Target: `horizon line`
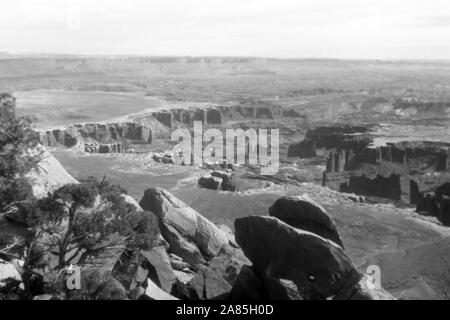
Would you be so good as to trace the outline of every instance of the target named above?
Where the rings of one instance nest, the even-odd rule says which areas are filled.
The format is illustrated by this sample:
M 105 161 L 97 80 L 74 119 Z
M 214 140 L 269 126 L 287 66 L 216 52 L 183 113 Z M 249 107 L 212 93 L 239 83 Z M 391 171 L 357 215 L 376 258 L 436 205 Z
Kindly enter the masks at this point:
M 96 54 L 74 53 L 42 52 L 12 51 L 0 51 L 0 59 L 4 59 L 5 56 L 12 56 L 10 57 L 19 56 L 29 56 L 29 58 L 45 58 L 38 55 L 45 56 L 60 56 L 69 57 L 92 58 L 103 58 L 107 57 L 112 58 L 164 58 L 212 58 L 216 59 L 225 58 L 237 59 L 241 58 L 254 59 L 279 60 L 290 61 L 305 61 L 309 60 L 324 61 L 351 61 L 398 62 L 450 62 L 450 58 L 375 58 L 337 57 L 289 57 L 267 56 L 235 55 L 226 55 L 222 56 L 218 55 L 183 55 L 169 54 L 165 55 L 147 54 Z

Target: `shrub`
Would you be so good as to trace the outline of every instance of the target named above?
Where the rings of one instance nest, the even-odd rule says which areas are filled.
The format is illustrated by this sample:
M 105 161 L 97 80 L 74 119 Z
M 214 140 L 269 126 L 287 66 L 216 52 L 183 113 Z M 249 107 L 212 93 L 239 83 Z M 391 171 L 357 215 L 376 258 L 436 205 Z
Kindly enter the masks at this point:
M 31 188 L 30 183 L 23 177 L 38 161 L 39 155 L 31 155 L 30 151 L 37 145 L 38 140 L 36 132 L 31 127 L 31 120 L 23 117 L 17 117 L 15 113 L 15 98 L 9 94 L 0 94 L 0 212 L 8 211 L 15 203 L 24 201 L 32 197 Z
M 29 211 L 27 219 L 27 224 L 33 239 L 30 243 L 37 242 L 46 234 L 55 240 L 42 250 L 34 255 L 49 252 L 58 252 L 59 268 L 71 264 L 76 257 L 93 255 L 119 244 L 124 244 L 130 250 L 147 249 L 153 246 L 159 235 L 156 218 L 150 212 L 142 212 L 132 204 L 128 203 L 123 196 L 123 189 L 116 185 L 112 185 L 105 181 L 99 182 L 91 178 L 79 184 L 66 185 L 55 192 L 47 198 L 35 202 L 34 209 Z

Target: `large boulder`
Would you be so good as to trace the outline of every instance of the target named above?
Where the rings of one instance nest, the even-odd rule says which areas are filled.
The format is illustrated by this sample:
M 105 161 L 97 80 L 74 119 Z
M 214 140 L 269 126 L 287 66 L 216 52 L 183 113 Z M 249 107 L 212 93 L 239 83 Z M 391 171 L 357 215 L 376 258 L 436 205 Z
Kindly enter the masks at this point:
M 222 247 L 228 244 L 228 236 L 214 224 L 208 220 L 164 189 L 160 188 L 152 188 L 145 191 L 144 195 L 140 202 L 140 206 L 145 210 L 153 211 L 158 218 L 160 229 L 163 236 L 169 243 L 171 252 L 179 256 L 195 267 L 201 264 L 204 264 L 206 260 L 218 255 Z
M 322 206 L 311 199 L 306 195 L 295 197 L 284 197 L 277 200 L 269 209 L 270 215 L 296 228 L 314 233 L 326 239 L 328 239 L 343 247 L 343 244 L 336 226 L 334 222 Z
M 302 298 L 307 299 L 323 299 L 331 297 L 337 294 L 343 285 L 348 283 L 355 271 L 351 259 L 347 256 L 342 247 L 331 241 L 313 233 L 295 228 L 273 217 L 257 216 L 251 216 L 235 220 L 236 241 L 240 245 L 246 256 L 250 259 L 257 274 L 264 279 L 283 279 L 285 283 L 289 282 L 296 287 Z M 360 279 L 356 279 L 352 285 L 356 284 Z

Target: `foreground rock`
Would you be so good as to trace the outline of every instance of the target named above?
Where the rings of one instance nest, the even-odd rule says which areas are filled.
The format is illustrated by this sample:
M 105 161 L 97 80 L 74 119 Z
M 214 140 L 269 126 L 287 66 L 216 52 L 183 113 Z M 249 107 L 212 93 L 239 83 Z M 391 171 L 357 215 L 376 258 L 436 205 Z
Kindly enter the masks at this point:
M 147 279 L 147 287 L 145 291 L 144 297 L 141 297 L 141 299 L 158 300 L 180 300 L 175 297 L 162 290 L 154 283 L 149 279 Z
M 293 282 L 303 297 L 307 299 L 323 299 L 335 295 L 351 275 L 354 270 L 351 260 L 341 247 L 330 241 L 309 232 L 294 228 L 273 217 L 264 217 L 252 216 L 235 220 L 236 240 L 248 258 L 252 261 L 255 271 L 264 279 L 272 278 L 289 280 Z
M 190 299 L 213 300 L 224 300 L 228 299 L 231 291 L 238 275 L 243 265 L 251 263 L 246 257 L 245 257 L 240 249 L 236 249 L 228 246 L 221 251 L 220 255 L 210 260 L 208 266 L 201 266 L 192 280 L 186 285 L 185 293 Z
M 171 263 L 167 254 L 164 247 L 159 246 L 147 251 L 141 251 L 141 255 L 145 257 L 147 264 L 148 262 L 149 278 L 151 279 L 163 290 L 169 293 L 171 292 L 173 283 L 176 277 L 174 272 L 171 266 Z
M 244 265 L 241 270 L 237 278 L 230 294 L 229 299 L 234 301 L 239 300 L 256 301 L 265 300 L 269 299 L 269 295 L 264 286 L 260 278 L 256 274 L 254 270 L 250 266 Z
M 68 184 L 75 184 L 79 182 L 68 173 L 60 163 L 43 147 L 39 145 L 32 153 L 39 156 L 41 159 L 31 171 L 26 175 L 32 185 L 33 195 L 38 198 L 46 197 L 48 193 L 52 193 L 56 190 Z
M 335 224 L 323 207 L 309 198 L 307 195 L 296 197 L 285 197 L 278 200 L 269 208 L 270 215 L 296 228 L 314 233 L 343 247 L 343 244 L 338 232 Z
M 170 252 L 176 254 L 195 268 L 204 263 L 211 258 L 218 255 L 222 247 L 228 244 L 228 238 L 225 232 L 219 229 L 215 224 L 208 220 L 164 189 L 158 188 L 152 188 L 145 191 L 144 195 L 140 202 L 141 207 L 145 210 L 152 211 L 158 217 L 160 229 L 163 236 L 168 242 L 170 246 Z
M 377 299 L 382 297 L 388 299 L 393 297 L 381 289 L 376 294 L 361 283 L 362 276 L 356 270 L 343 248 L 335 243 L 316 234 L 293 227 L 274 217 L 252 216 L 235 220 L 236 241 L 253 264 L 252 270 L 255 276 L 248 274 L 238 278 L 237 286 L 244 289 L 233 288 L 233 296 L 249 295 L 253 297 L 262 297 L 266 294 L 272 299 L 280 300 L 323 299 L 337 298 L 342 299 Z M 260 287 L 264 290 L 257 291 Z

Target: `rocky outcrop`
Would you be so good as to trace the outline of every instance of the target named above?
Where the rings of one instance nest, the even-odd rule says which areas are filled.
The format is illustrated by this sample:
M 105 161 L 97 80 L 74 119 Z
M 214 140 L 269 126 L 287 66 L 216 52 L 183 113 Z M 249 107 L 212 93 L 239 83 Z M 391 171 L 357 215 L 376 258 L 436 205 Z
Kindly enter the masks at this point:
M 148 277 L 163 290 L 169 293 L 172 291 L 172 286 L 174 282 L 176 277 L 171 265 L 167 252 L 163 246 L 158 246 L 146 251 L 141 251 L 140 254 L 145 258 L 146 262 L 144 265 L 148 271 Z
M 230 293 L 229 299 L 235 301 L 239 300 L 254 301 L 269 300 L 269 295 L 260 278 L 256 274 L 252 267 L 245 265 L 243 265 L 237 277 L 232 289 Z
M 204 177 L 200 177 L 198 181 L 198 185 L 203 188 L 209 189 L 213 190 L 218 191 L 221 189 L 222 183 L 222 179 L 217 177 L 209 176 L 202 176 Z
M 308 130 L 304 139 L 300 142 L 291 144 L 288 149 L 287 157 L 313 158 L 319 155 L 318 150 L 329 150 L 327 161 L 326 171 L 330 173 L 348 171 L 357 169 L 364 164 L 371 164 L 376 165 L 382 162 L 388 162 L 401 165 L 410 170 L 417 171 L 431 170 L 432 171 L 445 171 L 449 169 L 450 161 L 450 144 L 441 142 L 415 141 L 407 141 L 395 143 L 387 143 L 382 146 L 373 146 L 374 138 L 371 133 L 371 126 L 351 126 L 343 125 L 341 126 L 317 127 L 318 128 Z
M 371 143 L 371 139 L 368 135 L 370 131 L 370 128 L 365 126 L 334 126 L 330 127 L 318 127 L 312 130 L 308 130 L 304 138 L 315 142 L 316 148 L 333 149 L 348 149 L 357 150 L 366 147 Z
M 40 143 L 45 146 L 53 147 L 62 146 L 70 148 L 78 144 L 78 140 L 75 133 L 60 129 L 56 129 L 49 131 L 39 133 Z
M 216 177 L 222 180 L 221 189 L 224 191 L 235 191 L 236 189 L 235 176 L 233 171 L 228 169 L 227 170 L 219 171 L 214 171 L 210 174 L 214 177 Z
M 174 128 L 178 126 L 192 126 L 194 121 L 200 121 L 205 125 L 222 125 L 228 122 L 246 119 L 274 119 L 286 117 L 289 118 L 303 118 L 305 117 L 292 109 L 283 109 L 278 106 L 214 106 L 202 108 L 177 108 L 157 111 L 141 116 L 141 118 L 153 117 L 166 127 L 170 128 Z
M 225 191 L 236 191 L 235 178 L 234 174 L 232 170 L 227 169 L 222 171 L 214 171 L 209 175 L 203 176 L 199 178 L 198 183 L 199 186 L 205 188 L 218 191 L 220 190 Z
M 38 146 L 32 153 L 39 156 L 40 160 L 32 170 L 26 175 L 32 186 L 34 196 L 41 198 L 45 197 L 49 194 L 65 185 L 77 183 L 79 182 L 69 174 L 58 161 L 47 151 L 42 146 Z
M 189 299 L 196 300 L 225 300 L 229 298 L 232 288 L 243 265 L 250 263 L 240 250 L 228 246 L 223 248 L 218 256 L 213 258 L 209 261 L 208 266 L 201 266 L 192 280 L 185 287 L 184 293 Z
M 226 234 L 211 222 L 194 210 L 165 190 L 160 188 L 152 188 L 145 191 L 144 195 L 140 202 L 141 207 L 145 210 L 149 210 L 156 214 L 163 237 L 167 240 L 170 246 L 170 252 L 176 254 L 194 267 L 197 267 L 218 254 L 223 246 L 228 245 L 228 238 Z
M 356 151 L 352 149 L 344 150 L 331 150 L 327 163 L 327 172 L 341 172 L 345 170 L 355 170 L 365 163 L 372 164 L 379 164 L 382 162 L 388 162 L 405 166 L 410 170 L 421 171 L 425 170 L 440 171 L 446 171 L 449 167 L 449 159 L 450 149 L 447 145 L 442 143 L 410 142 L 403 142 L 401 143 L 388 143 L 384 146 L 378 147 L 365 147 Z
M 156 162 L 159 163 L 170 164 L 174 164 L 175 162 L 171 153 L 155 153 L 152 155 L 152 159 Z
M 306 194 L 302 196 L 294 197 L 286 197 L 278 199 L 269 209 L 270 215 L 296 228 L 314 233 L 343 247 L 343 244 L 338 232 L 335 224 L 323 207 L 309 198 Z
M 362 275 L 358 273 L 342 247 L 314 233 L 291 226 L 274 217 L 252 216 L 235 220 L 236 240 L 252 263 L 252 267 L 243 267 L 232 291 L 232 297 L 246 297 L 250 299 L 259 299 L 267 296 L 271 299 L 287 299 L 291 300 L 314 299 L 393 299 L 391 295 L 379 287 L 375 292 L 364 286 Z
M 310 158 L 316 157 L 317 156 L 316 151 L 316 146 L 314 141 L 306 139 L 298 143 L 291 144 L 288 149 L 287 156 L 288 157 Z
M 419 187 L 417 182 L 413 180 L 410 180 L 410 204 L 417 205 L 420 199 L 420 194 Z
M 262 217 L 252 216 L 235 220 L 236 240 L 243 250 L 246 256 L 251 260 L 258 275 L 266 281 L 267 277 L 292 281 L 300 294 L 306 299 L 323 299 L 335 295 L 348 279 L 354 270 L 351 261 L 341 247 L 312 233 L 294 228 L 273 217 Z
M 348 153 L 349 152 L 358 153 L 365 148 L 369 146 L 372 141 L 370 134 L 370 128 L 363 126 L 344 126 L 317 127 L 306 132 L 304 140 L 298 143 L 290 144 L 288 151 L 288 157 L 312 158 L 316 156 L 319 149 L 332 150 L 344 150 Z M 335 166 L 333 160 L 333 166 Z
M 119 143 L 123 141 L 127 141 L 131 143 L 152 143 L 152 133 L 151 129 L 141 124 L 133 122 L 129 122 L 127 123 L 89 124 L 79 124 L 63 129 L 57 129 L 40 132 L 39 136 L 41 144 L 48 147 L 64 147 L 71 148 L 81 142 L 86 142 L 90 143 L 91 139 L 100 144 L 108 144 Z
M 421 214 L 430 215 L 435 217 L 445 226 L 450 227 L 450 183 L 445 183 L 437 188 L 433 191 L 425 192 L 420 193 L 417 198 L 417 202 L 416 211 Z
M 348 182 L 341 183 L 340 188 L 340 192 L 350 193 L 354 193 L 360 195 L 371 196 L 390 199 L 395 200 L 401 200 L 401 196 L 402 192 L 401 189 L 400 174 L 391 174 L 388 178 L 378 174 L 375 178 L 371 178 L 364 175 L 360 176 L 351 176 Z
M 147 287 L 143 296 L 140 296 L 140 299 L 145 300 L 179 300 L 179 299 L 175 297 L 164 291 L 149 279 L 147 279 Z
M 346 150 L 334 151 L 335 150 L 331 151 L 328 160 L 327 158 L 326 168 L 326 172 L 342 172 L 348 169 L 348 163 L 349 163 L 353 160 L 355 156 L 353 150 Z

